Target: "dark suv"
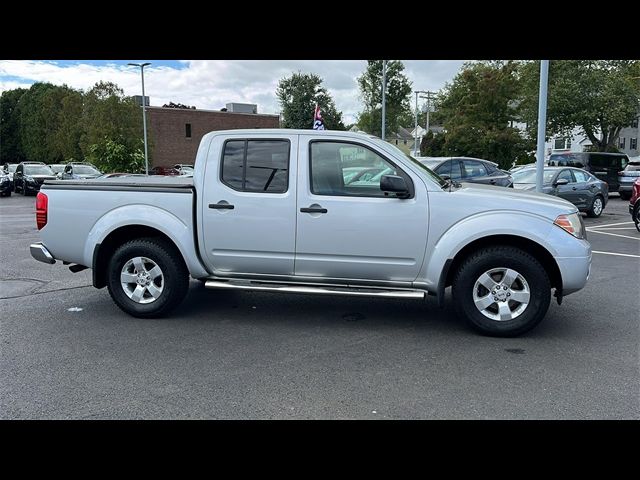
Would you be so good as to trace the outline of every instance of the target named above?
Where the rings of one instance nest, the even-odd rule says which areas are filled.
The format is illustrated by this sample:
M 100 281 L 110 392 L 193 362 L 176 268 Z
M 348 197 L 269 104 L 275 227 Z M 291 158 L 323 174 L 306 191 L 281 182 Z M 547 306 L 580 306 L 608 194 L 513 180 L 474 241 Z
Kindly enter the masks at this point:
M 590 172 L 598 178 L 608 184 L 610 192 L 617 192 L 619 188 L 618 172 L 622 171 L 630 161 L 626 154 L 597 152 L 572 152 L 570 153 L 563 153 L 553 154 L 549 157 L 548 166 L 568 166 L 581 168 Z
M 50 167 L 42 162 L 23 162 L 18 165 L 14 174 L 14 189 L 17 194 L 19 192 L 26 196 L 31 193 L 35 194 L 39 191 L 41 186 L 45 180 L 55 180 L 56 176 L 53 172 Z

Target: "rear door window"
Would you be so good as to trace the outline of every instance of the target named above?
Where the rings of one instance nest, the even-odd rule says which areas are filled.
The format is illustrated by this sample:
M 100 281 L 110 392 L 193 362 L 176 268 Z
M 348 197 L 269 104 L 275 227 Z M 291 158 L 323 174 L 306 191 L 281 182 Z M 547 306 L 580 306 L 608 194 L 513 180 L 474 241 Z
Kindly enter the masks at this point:
M 288 140 L 232 140 L 226 142 L 223 155 L 221 175 L 221 181 L 231 188 L 239 191 L 260 193 L 285 193 L 288 188 L 289 157 L 290 145 Z

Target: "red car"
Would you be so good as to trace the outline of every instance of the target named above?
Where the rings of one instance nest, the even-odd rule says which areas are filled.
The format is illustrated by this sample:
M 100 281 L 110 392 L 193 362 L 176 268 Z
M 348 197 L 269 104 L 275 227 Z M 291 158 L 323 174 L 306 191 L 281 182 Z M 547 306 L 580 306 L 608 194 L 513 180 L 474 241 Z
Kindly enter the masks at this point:
M 635 180 L 632 188 L 632 192 L 629 206 L 629 210 L 636 227 L 640 233 L 640 178 Z
M 180 175 L 180 173 L 177 169 L 170 167 L 157 166 L 149 170 L 149 175 L 156 175 L 173 176 Z

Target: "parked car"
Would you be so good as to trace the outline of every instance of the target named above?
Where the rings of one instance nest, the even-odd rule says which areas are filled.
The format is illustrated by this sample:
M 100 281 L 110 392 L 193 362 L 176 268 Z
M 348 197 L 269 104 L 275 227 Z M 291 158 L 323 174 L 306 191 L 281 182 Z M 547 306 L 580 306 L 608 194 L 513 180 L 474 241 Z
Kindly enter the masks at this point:
M 591 217 L 599 217 L 604 209 L 608 200 L 608 188 L 607 184 L 590 173 L 578 168 L 545 167 L 543 171 L 543 193 L 563 198 L 571 202 L 581 211 L 585 212 Z M 513 174 L 514 188 L 523 190 L 536 191 L 536 169 L 531 168 L 518 171 Z
M 42 162 L 23 162 L 18 165 L 14 174 L 14 190 L 17 194 L 19 190 L 24 195 L 34 194 L 38 192 L 45 180 L 53 180 L 57 179 L 50 167 Z
M 176 169 L 172 167 L 170 167 L 156 166 L 149 170 L 149 175 L 175 176 L 180 175 L 180 172 Z
M 179 172 L 180 175 L 193 175 L 194 169 L 193 165 L 191 164 L 176 164 L 172 167 L 175 169 Z
M 49 166 L 56 176 L 57 178 L 61 178 L 63 172 L 65 168 L 65 164 L 49 164 Z
M 629 162 L 629 158 L 626 154 L 597 152 L 574 152 L 568 153 L 550 154 L 548 166 L 569 166 L 583 169 L 591 173 L 601 180 L 607 183 L 611 192 L 617 192 L 619 188 L 618 172 L 624 169 Z
M 97 178 L 102 179 L 116 178 L 127 177 L 146 177 L 146 175 L 144 174 L 138 174 L 122 172 L 113 172 L 115 173 L 104 174 Z
M 3 166 L 2 170 L 8 177 L 10 182 L 11 192 L 15 191 L 14 186 L 14 179 L 13 177 L 16 169 L 18 165 L 18 163 L 5 163 Z
M 71 272 L 91 268 L 94 287 L 107 287 L 112 299 L 124 312 L 144 319 L 167 314 L 185 298 L 191 277 L 201 280 L 207 288 L 217 289 L 424 299 L 429 293 L 443 306 L 446 288 L 451 285 L 453 302 L 459 315 L 484 334 L 513 337 L 535 327 L 546 314 L 553 289 L 558 300 L 585 287 L 591 263 L 591 247 L 585 239 L 584 221 L 573 204 L 551 196 L 490 186 L 446 181 L 398 148 L 374 136 L 350 132 L 283 129 L 221 130 L 205 134 L 199 145 L 194 177 L 117 178 L 94 182 L 60 181 L 45 184 L 36 201 L 36 219 L 42 242 L 30 245 L 32 257 L 46 263 L 71 262 Z M 345 185 L 343 167 L 355 159 L 372 167 L 383 165 L 391 172 L 380 177 L 378 184 Z
M 84 162 L 71 162 L 66 164 L 62 173 L 59 179 L 65 180 L 94 179 L 100 177 L 102 174 L 93 164 Z
M 536 166 L 536 162 L 522 165 L 516 165 L 509 169 L 509 171 L 511 174 L 522 169 L 531 168 L 535 168 Z
M 630 198 L 629 209 L 633 221 L 637 229 L 640 233 L 640 177 L 634 181 L 632 189 L 632 193 Z
M 629 162 L 623 170 L 618 173 L 619 190 L 618 188 L 621 199 L 626 200 L 630 199 L 634 182 L 640 177 L 640 156 L 630 158 Z
M 513 182 L 510 173 L 499 169 L 498 164 L 486 160 L 467 157 L 420 157 L 418 160 L 440 176 L 445 176 L 454 181 L 478 183 L 506 187 L 513 187 Z
M 0 172 L 0 196 L 11 196 L 13 190 L 12 189 L 12 184 L 8 174 L 4 173 L 5 172 Z

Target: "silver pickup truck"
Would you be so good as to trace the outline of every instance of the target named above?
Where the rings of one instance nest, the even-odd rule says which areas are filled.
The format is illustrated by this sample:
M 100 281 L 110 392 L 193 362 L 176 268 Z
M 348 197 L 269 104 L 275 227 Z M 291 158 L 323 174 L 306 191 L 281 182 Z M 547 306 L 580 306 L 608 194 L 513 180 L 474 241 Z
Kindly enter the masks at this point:
M 557 301 L 585 286 L 589 274 L 592 255 L 580 214 L 570 202 L 549 196 L 475 184 L 457 184 L 443 179 L 390 144 L 370 135 L 333 131 L 260 129 L 211 132 L 203 137 L 197 153 L 193 178 L 142 177 L 45 182 L 36 200 L 36 218 L 43 242 L 31 245 L 31 256 L 46 263 L 69 262 L 72 272 L 92 267 L 95 288 L 107 287 L 112 299 L 124 311 L 139 318 L 164 315 L 184 300 L 191 276 L 209 288 L 422 299 L 432 294 L 442 307 L 446 288 L 451 286 L 456 312 L 482 333 L 497 336 L 516 336 L 536 326 L 546 314 L 554 288 Z

